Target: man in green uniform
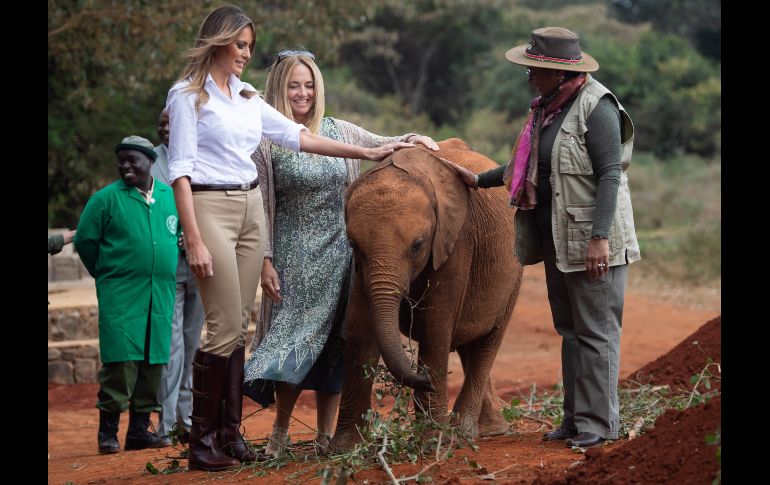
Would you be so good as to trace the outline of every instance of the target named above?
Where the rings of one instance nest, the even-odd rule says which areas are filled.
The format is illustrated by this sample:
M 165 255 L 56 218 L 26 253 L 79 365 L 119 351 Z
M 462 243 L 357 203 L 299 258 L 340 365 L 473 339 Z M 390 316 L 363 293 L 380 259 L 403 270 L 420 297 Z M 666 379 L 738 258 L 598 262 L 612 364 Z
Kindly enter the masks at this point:
M 126 437 L 125 450 L 164 446 L 163 441 L 148 431 L 150 412 L 160 410 L 157 393 L 163 367 L 169 357 L 171 326 L 175 295 L 175 276 L 178 257 L 178 217 L 172 189 L 167 185 L 152 178 L 150 171 L 156 155 L 151 142 L 138 136 L 129 136 L 115 147 L 120 179 L 98 191 L 89 200 L 81 215 L 74 243 L 82 262 L 95 279 L 99 309 L 100 354 L 103 365 L 99 372 L 100 387 L 96 406 L 100 413 L 98 444 L 100 453 L 114 453 L 120 450 L 117 435 L 120 413 L 129 408 L 129 427 Z

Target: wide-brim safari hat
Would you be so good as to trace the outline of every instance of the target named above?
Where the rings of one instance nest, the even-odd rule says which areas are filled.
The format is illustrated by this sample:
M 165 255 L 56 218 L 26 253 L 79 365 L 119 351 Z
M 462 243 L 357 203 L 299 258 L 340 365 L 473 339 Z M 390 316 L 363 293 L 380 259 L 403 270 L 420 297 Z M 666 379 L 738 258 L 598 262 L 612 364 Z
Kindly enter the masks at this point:
M 505 57 L 511 62 L 520 65 L 559 70 L 585 72 L 592 72 L 599 69 L 598 62 L 591 56 L 580 49 L 577 34 L 567 29 L 559 27 L 543 27 L 532 31 L 530 40 L 528 44 L 514 47 L 506 52 Z

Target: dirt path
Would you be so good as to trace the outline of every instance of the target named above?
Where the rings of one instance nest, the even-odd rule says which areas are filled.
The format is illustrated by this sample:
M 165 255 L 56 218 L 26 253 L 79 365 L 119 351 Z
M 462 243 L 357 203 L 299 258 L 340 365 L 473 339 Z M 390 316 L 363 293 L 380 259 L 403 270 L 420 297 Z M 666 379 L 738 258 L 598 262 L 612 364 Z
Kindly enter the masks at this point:
M 228 483 L 246 481 L 262 483 L 305 482 L 320 483 L 320 478 L 313 475 L 319 469 L 308 463 L 295 463 L 279 470 L 267 470 L 262 478 L 252 476 L 261 469 L 245 469 L 238 472 L 207 473 L 197 471 L 154 476 L 145 471 L 145 464 L 152 461 L 159 470 L 168 467 L 171 456 L 179 454 L 174 448 L 123 452 L 112 455 L 98 455 L 96 448 L 98 413 L 94 406 L 98 385 L 48 386 L 48 483 L 63 484 L 69 482 L 76 484 L 119 482 L 144 483 Z M 621 347 L 621 379 L 668 351 L 706 322 L 720 314 L 719 293 L 712 290 L 689 290 L 661 287 L 643 279 L 631 279 L 627 293 Z M 506 396 L 535 383 L 539 386 L 550 386 L 560 380 L 559 337 L 552 328 L 542 264 L 526 268 L 520 297 L 492 373 L 499 394 Z M 541 432 L 537 424 L 521 421 L 512 435 L 478 440 L 479 452 L 466 449 L 458 450 L 451 459 L 432 470 L 433 482 L 481 481 L 483 473 L 499 472 L 494 477 L 507 483 L 529 483 L 536 478 L 567 469 L 570 465 L 583 459 L 583 455 L 566 448 L 562 443 L 544 443 L 540 440 Z M 262 439 L 269 433 L 275 411 L 265 409 L 244 420 L 247 437 L 252 440 Z M 311 395 L 307 392 L 300 399 L 295 410 L 298 419 L 309 424 L 315 423 L 315 412 Z M 455 353 L 450 359 L 450 392 L 453 398 L 462 383 L 462 369 Z M 373 469 L 356 473 L 355 483 L 384 483 L 388 478 L 382 470 Z M 290 429 L 293 441 L 311 439 L 315 434 L 295 421 Z M 429 462 L 394 467 L 395 476 L 412 476 Z M 259 407 L 246 399 L 243 416 L 256 412 Z M 127 426 L 127 416 L 123 415 L 119 435 L 122 444 Z M 467 460 L 476 461 L 485 471 L 472 468 Z M 609 449 L 621 444 L 616 441 Z

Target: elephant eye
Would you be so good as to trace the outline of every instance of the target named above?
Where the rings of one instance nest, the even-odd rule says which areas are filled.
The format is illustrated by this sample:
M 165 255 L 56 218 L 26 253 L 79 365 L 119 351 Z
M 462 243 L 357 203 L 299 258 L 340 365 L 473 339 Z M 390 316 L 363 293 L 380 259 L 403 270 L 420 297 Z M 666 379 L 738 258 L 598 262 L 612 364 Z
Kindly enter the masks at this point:
M 411 252 L 413 255 L 417 253 L 421 248 L 424 242 L 424 237 L 420 237 L 412 244 L 411 248 Z

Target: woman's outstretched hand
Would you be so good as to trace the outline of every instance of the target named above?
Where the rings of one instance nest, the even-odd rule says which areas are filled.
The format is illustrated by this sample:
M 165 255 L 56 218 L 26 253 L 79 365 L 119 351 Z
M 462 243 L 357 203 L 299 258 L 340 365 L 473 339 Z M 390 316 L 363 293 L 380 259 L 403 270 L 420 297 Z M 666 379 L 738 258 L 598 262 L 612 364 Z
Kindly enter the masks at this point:
M 430 137 L 422 135 L 414 135 L 410 137 L 409 136 L 408 141 L 415 144 L 421 144 L 431 150 L 435 151 L 439 150 L 437 143 Z
M 476 174 L 465 168 L 460 166 L 453 162 L 441 157 L 439 157 L 442 161 L 455 171 L 459 177 L 463 182 L 467 186 L 473 188 L 478 188 L 476 184 Z
M 415 146 L 414 143 L 400 142 L 396 142 L 383 145 L 379 147 L 369 148 L 363 149 L 365 159 L 369 160 L 378 161 L 384 159 L 398 149 L 405 148 L 410 148 Z

